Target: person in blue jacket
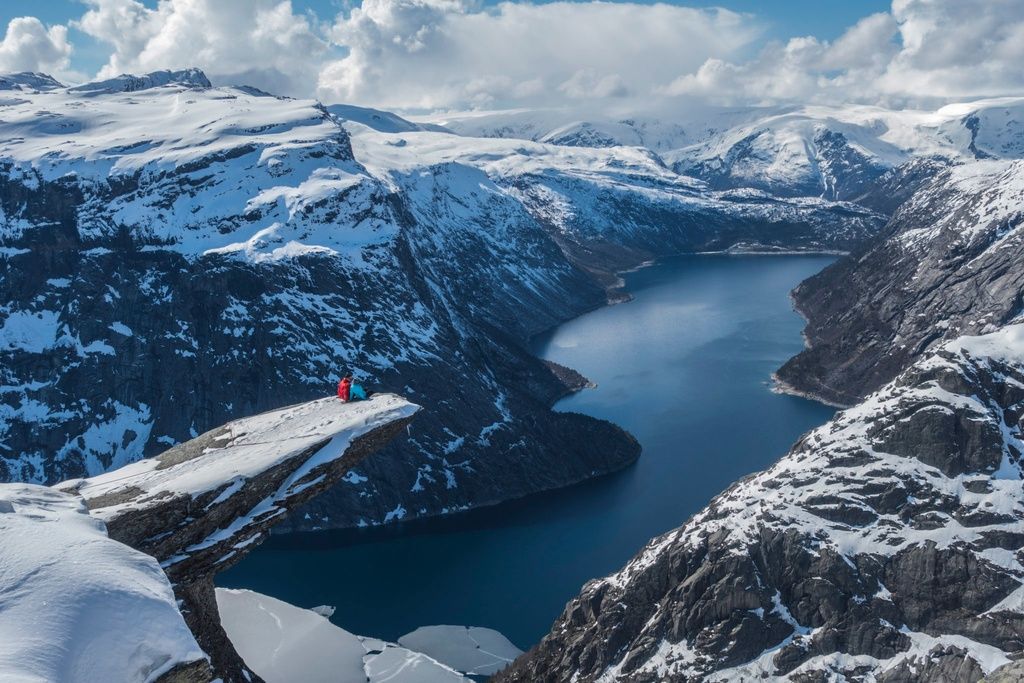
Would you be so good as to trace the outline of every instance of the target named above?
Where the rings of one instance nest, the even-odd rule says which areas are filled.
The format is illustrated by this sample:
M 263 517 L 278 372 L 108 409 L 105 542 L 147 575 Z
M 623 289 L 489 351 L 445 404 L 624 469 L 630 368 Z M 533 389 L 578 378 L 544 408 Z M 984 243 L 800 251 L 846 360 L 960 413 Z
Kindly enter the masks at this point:
M 351 386 L 350 395 L 350 401 L 363 400 L 367 400 L 368 394 L 366 390 L 359 384 L 353 382 Z

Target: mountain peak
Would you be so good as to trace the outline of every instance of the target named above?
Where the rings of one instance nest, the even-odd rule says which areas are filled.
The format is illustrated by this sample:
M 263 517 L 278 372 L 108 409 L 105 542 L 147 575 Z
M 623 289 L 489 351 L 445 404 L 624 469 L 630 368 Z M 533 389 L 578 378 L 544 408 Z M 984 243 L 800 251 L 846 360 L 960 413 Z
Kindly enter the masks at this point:
M 160 70 L 139 76 L 128 74 L 122 74 L 113 78 L 84 84 L 70 88 L 74 92 L 93 94 L 125 92 L 131 92 L 170 85 L 178 85 L 190 88 L 209 88 L 213 86 L 202 70 L 194 67 L 181 70 Z
M 18 72 L 16 73 L 4 74 L 0 75 L 0 91 L 5 90 L 15 90 L 44 91 L 64 87 L 64 85 L 48 74 L 37 72 Z

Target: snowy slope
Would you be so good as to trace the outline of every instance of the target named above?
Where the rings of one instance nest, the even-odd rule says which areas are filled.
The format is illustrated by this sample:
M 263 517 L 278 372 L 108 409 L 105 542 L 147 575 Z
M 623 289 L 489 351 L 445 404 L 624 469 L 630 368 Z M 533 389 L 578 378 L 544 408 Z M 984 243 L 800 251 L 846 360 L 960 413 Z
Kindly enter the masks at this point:
M 391 112 L 352 105 L 338 104 L 332 104 L 325 107 L 337 120 L 347 123 L 357 123 L 384 133 L 405 133 L 423 131 L 450 133 L 450 131 L 441 126 L 427 122 L 423 123 L 416 123 Z
M 22 484 L 2 484 L 0 492 L 0 679 L 14 683 L 94 683 L 101 680 L 129 683 L 151 683 L 172 670 L 193 670 L 199 676 L 207 667 L 206 658 L 180 614 L 170 584 L 156 560 L 107 537 L 103 523 L 90 516 L 81 498 L 39 486 Z
M 989 334 L 952 340 L 863 402 L 803 437 L 776 466 L 738 482 L 680 528 L 654 540 L 618 573 L 586 585 L 535 652 L 520 660 L 505 680 L 554 681 L 657 681 L 770 679 L 803 680 L 953 680 L 974 681 L 1020 655 L 1019 633 L 1024 624 L 1024 570 L 1018 553 L 1024 534 L 1024 494 L 1021 458 L 1024 448 L 1024 323 Z

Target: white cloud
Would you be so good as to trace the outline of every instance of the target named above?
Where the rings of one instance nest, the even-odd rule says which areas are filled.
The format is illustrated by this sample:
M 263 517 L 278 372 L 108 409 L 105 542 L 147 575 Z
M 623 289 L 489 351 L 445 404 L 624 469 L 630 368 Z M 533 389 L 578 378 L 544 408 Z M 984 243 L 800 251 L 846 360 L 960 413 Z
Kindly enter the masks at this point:
M 137 0 L 85 0 L 90 7 L 75 26 L 112 48 L 110 58 L 100 73 L 101 77 L 195 66 L 202 68 L 214 83 L 245 83 L 283 94 L 309 96 L 313 94 L 320 65 L 329 54 L 329 46 L 308 17 L 295 14 L 289 0 L 161 0 L 155 9 L 149 9 Z
M 248 83 L 278 93 L 398 109 L 565 107 L 582 112 L 657 110 L 667 112 L 704 103 L 745 105 L 787 102 L 873 102 L 929 106 L 945 101 L 980 96 L 1024 93 L 1024 0 L 894 0 L 891 11 L 866 16 L 833 42 L 807 36 L 762 44 L 763 27 L 756 16 L 715 9 L 604 1 L 504 2 L 488 7 L 478 0 L 355 0 L 349 9 L 333 18 L 297 13 L 289 0 L 159 0 L 154 9 L 139 0 L 82 0 L 88 9 L 74 25 L 111 49 L 99 77 L 197 65 L 216 83 Z M 45 27 L 37 18 L 11 20 L 0 48 L 0 71 L 39 70 L 67 74 L 72 51 L 66 26 Z
M 763 48 L 757 58 L 740 65 L 719 60 L 707 60 L 696 72 L 679 77 L 662 90 L 663 94 L 674 96 L 697 96 L 714 102 L 732 104 L 762 104 L 783 101 L 807 101 L 843 99 L 863 100 L 877 97 L 874 82 L 896 53 L 898 46 L 892 41 L 898 31 L 896 22 L 889 13 L 878 13 L 862 19 L 831 44 L 812 37 L 793 38 L 784 44 L 772 43 Z
M 761 33 L 753 18 L 723 10 L 702 10 L 669 5 L 597 2 L 503 3 L 485 10 L 458 0 L 364 0 L 362 4 L 337 19 L 331 37 L 350 52 L 345 58 L 329 63 L 320 74 L 320 95 L 326 99 L 362 102 L 387 107 L 519 106 L 649 95 L 657 84 L 665 82 L 683 68 L 695 68 L 710 56 L 734 57 Z
M 0 45 L 0 72 L 12 72 L 29 71 L 46 72 L 61 77 L 68 69 L 72 48 L 68 40 L 66 27 L 62 26 L 45 27 L 41 21 L 34 17 L 19 17 L 11 20 L 8 24 L 5 35 Z
M 903 48 L 887 68 L 880 85 L 884 92 L 906 94 L 919 97 L 957 97 L 1024 92 L 1024 4 L 1019 0 L 894 0 L 892 13 L 899 25 Z
M 661 91 L 666 95 L 695 96 L 723 103 L 766 103 L 788 101 L 867 102 L 932 105 L 939 101 L 980 96 L 1024 93 L 1024 4 L 1018 0 L 894 0 L 891 13 L 880 13 L 864 18 L 831 44 L 811 37 L 793 38 L 785 44 L 768 44 L 755 59 L 740 63 L 709 59 L 698 69 L 677 78 Z

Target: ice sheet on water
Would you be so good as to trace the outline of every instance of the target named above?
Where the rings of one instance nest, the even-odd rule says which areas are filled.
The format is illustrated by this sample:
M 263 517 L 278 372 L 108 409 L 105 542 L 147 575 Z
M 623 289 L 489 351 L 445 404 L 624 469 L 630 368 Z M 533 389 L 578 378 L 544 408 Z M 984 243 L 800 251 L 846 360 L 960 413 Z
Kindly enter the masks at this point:
M 391 643 L 359 637 L 334 625 L 322 615 L 252 591 L 217 589 L 217 600 L 223 626 L 236 649 L 250 668 L 268 683 L 337 683 L 343 681 L 366 681 L 376 683 L 469 683 L 465 677 L 428 656 Z
M 522 653 L 515 645 L 499 632 L 487 628 L 446 625 L 421 627 L 399 639 L 399 644 L 416 651 L 424 653 L 445 664 L 465 673 L 473 675 L 491 675 L 503 669 Z

